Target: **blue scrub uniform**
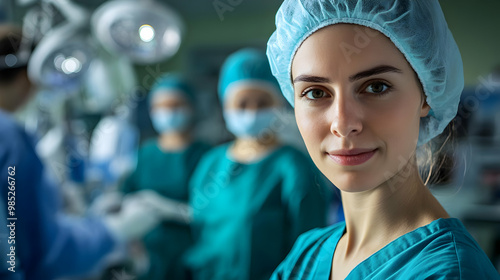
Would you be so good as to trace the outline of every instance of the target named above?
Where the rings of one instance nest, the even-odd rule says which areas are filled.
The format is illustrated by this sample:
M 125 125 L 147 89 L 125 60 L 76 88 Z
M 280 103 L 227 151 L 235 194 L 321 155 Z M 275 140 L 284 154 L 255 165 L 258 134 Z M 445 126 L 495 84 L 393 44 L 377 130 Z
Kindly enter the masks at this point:
M 233 279 L 243 280 L 248 279 L 269 279 L 273 271 L 286 256 L 298 236 L 309 229 L 324 226 L 326 222 L 326 198 L 320 193 L 326 189 L 324 178 L 308 158 L 290 146 L 279 147 L 257 162 L 246 164 L 236 162 L 227 153 L 231 144 L 225 144 L 211 150 L 202 158 L 190 182 L 191 190 L 190 204 L 193 208 L 194 221 L 192 223 L 196 244 L 186 257 L 186 261 L 193 271 L 193 278 L 197 280 L 220 279 L 228 280 Z
M 393 279 L 500 279 L 499 275 L 488 258 L 457 218 L 437 219 L 428 225 L 421 227 L 398 238 L 362 262 L 352 270 L 346 279 L 378 279 L 382 280 Z M 299 237 L 291 252 L 278 268 L 273 275 L 272 280 L 283 279 L 329 279 L 334 251 L 338 242 L 345 231 L 345 222 L 341 222 L 323 229 L 312 230 Z
M 0 236 L 0 263 L 0 279 L 25 279 L 50 280 L 65 276 L 77 275 L 87 273 L 97 265 L 115 246 L 115 241 L 104 224 L 98 219 L 69 217 L 61 213 L 61 202 L 57 188 L 45 178 L 43 166 L 35 151 L 31 138 L 15 122 L 13 118 L 0 110 L 0 207 L 5 208 L 4 215 L 15 218 L 15 244 L 8 244 L 8 238 L 4 235 Z M 7 258 L 6 251 L 11 246 L 15 246 L 16 262 L 15 273 L 5 271 Z M 15 175 L 11 177 L 15 178 L 15 194 L 8 193 L 9 181 L 9 167 L 15 167 Z M 15 209 L 13 215 L 7 210 L 8 198 L 15 196 Z M 3 218 L 1 226 L 6 227 L 7 221 Z
M 201 157 L 209 148 L 207 144 L 199 142 L 192 143 L 185 150 L 174 152 L 164 152 L 158 145 L 158 140 L 154 139 L 145 143 L 139 151 L 137 168 L 125 182 L 121 190 L 126 193 L 147 189 L 151 189 L 168 198 L 187 203 L 189 194 L 188 183 L 192 173 Z M 169 221 L 159 225 L 143 238 L 144 244 L 149 254 L 150 268 L 148 272 L 139 278 L 145 280 L 186 279 L 188 272 L 181 261 L 183 255 L 193 242 L 189 225 L 177 222 Z

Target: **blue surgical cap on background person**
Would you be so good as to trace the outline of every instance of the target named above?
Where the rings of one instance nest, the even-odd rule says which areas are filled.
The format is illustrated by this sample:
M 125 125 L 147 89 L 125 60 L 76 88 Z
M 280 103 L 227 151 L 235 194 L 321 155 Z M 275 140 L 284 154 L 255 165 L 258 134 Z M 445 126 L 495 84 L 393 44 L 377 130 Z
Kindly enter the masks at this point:
M 223 103 L 229 95 L 242 85 L 256 87 L 270 92 L 274 94 L 281 95 L 279 89 L 279 85 L 272 73 L 270 67 L 269 62 L 264 52 L 254 49 L 246 48 L 231 54 L 226 60 L 221 69 L 218 88 L 219 98 L 220 102 Z
M 294 106 L 294 92 L 291 77 L 291 67 L 294 56 L 301 44 L 312 34 L 322 28 L 339 23 L 355 24 L 368 27 L 380 32 L 389 38 L 402 53 L 417 74 L 426 96 L 426 100 L 431 109 L 428 116 L 421 119 L 418 146 L 422 145 L 441 133 L 448 124 L 456 115 L 460 98 L 464 85 L 463 66 L 461 56 L 457 45 L 448 27 L 440 6 L 437 0 L 386 0 L 382 1 L 366 0 L 285 0 L 278 11 L 276 17 L 276 30 L 269 39 L 267 53 L 271 66 L 272 71 L 280 84 L 282 92 L 291 105 Z
M 195 103 L 195 94 L 194 90 L 184 77 L 180 74 L 168 73 L 158 78 L 155 83 L 152 87 L 150 91 L 149 98 L 149 103 L 151 107 L 153 101 L 155 97 L 162 94 L 166 94 L 179 93 L 184 97 L 189 104 L 194 105 Z

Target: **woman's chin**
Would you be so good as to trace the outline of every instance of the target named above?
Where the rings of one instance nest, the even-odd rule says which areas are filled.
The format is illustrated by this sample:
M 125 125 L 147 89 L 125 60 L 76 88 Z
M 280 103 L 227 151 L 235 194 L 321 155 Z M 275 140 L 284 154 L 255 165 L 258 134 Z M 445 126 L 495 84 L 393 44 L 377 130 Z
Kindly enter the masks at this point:
M 327 176 L 330 181 L 340 190 L 344 192 L 353 193 L 364 192 L 369 191 L 374 189 L 381 184 L 383 180 L 379 183 L 374 177 L 367 174 L 359 174 L 346 173 L 342 174 L 338 174 Z

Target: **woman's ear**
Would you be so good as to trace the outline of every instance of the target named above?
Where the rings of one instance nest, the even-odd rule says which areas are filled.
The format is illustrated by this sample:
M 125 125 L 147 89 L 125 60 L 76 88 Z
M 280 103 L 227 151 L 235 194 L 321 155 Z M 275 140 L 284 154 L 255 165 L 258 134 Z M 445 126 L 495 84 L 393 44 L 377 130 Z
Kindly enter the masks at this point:
M 425 117 L 429 114 L 430 108 L 430 107 L 426 101 L 425 98 L 422 103 L 421 111 L 420 113 L 420 117 Z

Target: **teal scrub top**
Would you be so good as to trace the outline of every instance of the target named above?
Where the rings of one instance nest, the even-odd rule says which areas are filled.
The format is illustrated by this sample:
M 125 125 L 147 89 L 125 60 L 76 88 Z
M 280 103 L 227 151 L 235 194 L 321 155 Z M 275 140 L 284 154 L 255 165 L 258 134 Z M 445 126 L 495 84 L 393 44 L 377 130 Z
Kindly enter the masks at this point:
M 138 155 L 137 168 L 124 183 L 121 190 L 126 193 L 147 189 L 151 189 L 168 198 L 187 203 L 189 194 L 188 183 L 192 173 L 200 158 L 210 148 L 207 144 L 196 142 L 189 145 L 186 149 L 176 152 L 165 152 L 159 148 L 157 139 L 146 142 L 141 148 Z M 177 222 L 164 222 L 143 237 L 143 241 L 148 253 L 150 261 L 150 268 L 148 273 L 140 278 L 151 280 L 162 279 L 186 279 L 187 271 L 181 260 L 184 253 L 192 244 L 192 238 L 189 225 L 182 224 Z
M 240 163 L 232 159 L 228 152 L 231 142 L 212 149 L 202 158 L 190 182 L 191 191 L 190 204 L 193 208 L 193 232 L 196 244 L 186 255 L 186 262 L 193 271 L 193 278 L 197 280 L 230 279 L 269 279 L 273 271 L 286 256 L 298 236 L 311 228 L 326 226 L 326 187 L 324 178 L 308 158 L 296 149 L 289 146 L 280 146 L 261 159 L 252 163 Z
M 499 275 L 486 255 L 458 219 L 450 218 L 436 220 L 425 226 L 421 227 L 398 238 L 356 266 L 345 279 L 448 279 L 500 279 Z M 284 279 L 329 279 L 334 252 L 338 242 L 345 231 L 345 221 L 326 228 L 312 230 L 300 236 L 290 253 L 273 274 L 271 280 Z

